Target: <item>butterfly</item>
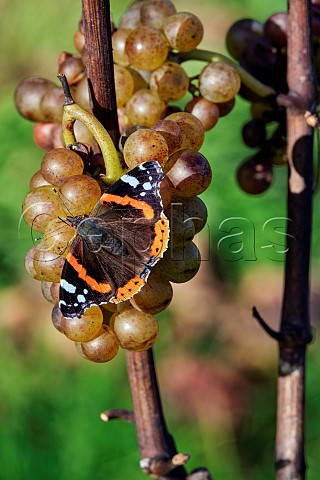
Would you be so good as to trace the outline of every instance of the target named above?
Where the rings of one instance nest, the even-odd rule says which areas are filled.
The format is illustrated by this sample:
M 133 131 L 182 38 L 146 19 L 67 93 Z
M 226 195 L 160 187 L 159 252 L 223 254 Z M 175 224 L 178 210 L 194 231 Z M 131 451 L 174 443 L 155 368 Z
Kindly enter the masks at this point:
M 140 291 L 146 282 L 151 269 L 163 255 L 168 246 L 169 234 L 169 222 L 164 213 L 160 192 L 160 184 L 165 175 L 157 161 L 149 161 L 139 165 L 124 175 L 105 192 L 89 215 L 74 217 L 67 217 L 67 221 L 76 228 L 76 236 L 72 243 L 63 268 L 60 283 L 60 296 L 59 305 L 62 315 L 67 318 L 81 317 L 89 306 L 110 303 L 118 303 L 128 299 Z

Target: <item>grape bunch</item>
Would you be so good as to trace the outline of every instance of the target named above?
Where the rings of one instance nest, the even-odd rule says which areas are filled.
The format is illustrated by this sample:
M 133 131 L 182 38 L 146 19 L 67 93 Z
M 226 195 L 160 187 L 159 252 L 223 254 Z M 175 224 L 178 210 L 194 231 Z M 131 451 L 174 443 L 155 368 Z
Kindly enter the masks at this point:
M 286 81 L 288 12 L 277 12 L 269 17 L 264 23 L 249 18 L 238 20 L 231 26 L 226 35 L 226 46 L 231 56 L 238 61 L 243 68 L 261 82 L 273 89 L 273 93 L 263 98 L 242 83 L 239 93 L 244 99 L 250 102 L 250 112 L 251 118 L 242 127 L 242 137 L 244 144 L 253 149 L 254 153 L 239 166 L 237 172 L 237 179 L 240 186 L 247 194 L 259 194 L 265 192 L 272 184 L 274 167 L 287 165 L 286 119 L 285 108 L 278 104 L 276 95 L 289 93 Z M 312 19 L 315 55 L 319 54 L 320 16 L 320 0 L 312 0 Z
M 89 112 L 90 108 L 87 81 L 84 64 L 86 55 L 84 37 L 81 24 L 74 37 L 74 43 L 80 55 L 61 53 L 58 63 L 59 73 L 66 77 L 77 109 L 81 112 L 81 121 L 73 119 L 71 133 L 76 142 L 68 142 L 70 135 L 62 121 L 65 110 L 75 111 L 74 107 L 64 105 L 64 90 L 46 78 L 32 77 L 23 80 L 16 89 L 15 98 L 17 109 L 24 117 L 34 122 L 34 141 L 45 152 L 39 169 L 31 179 L 29 192 L 23 202 L 23 215 L 28 226 L 44 236 L 27 252 L 24 266 L 31 277 L 41 282 L 43 296 L 53 304 L 52 319 L 54 326 L 76 344 L 78 352 L 87 359 L 97 362 L 107 362 L 117 354 L 119 347 L 135 351 L 146 350 L 152 346 L 158 336 L 158 324 L 154 315 L 162 311 L 170 304 L 173 294 L 171 283 L 188 282 L 199 270 L 201 258 L 193 237 L 204 228 L 207 217 L 206 205 L 198 196 L 209 187 L 212 177 L 211 168 L 207 160 L 199 151 L 204 141 L 205 131 L 214 127 L 218 119 L 232 110 L 235 96 L 242 84 L 235 68 L 221 61 L 209 62 L 191 82 L 179 61 L 179 55 L 192 54 L 197 58 L 197 46 L 203 37 L 203 27 L 199 19 L 190 12 L 177 12 L 171 0 L 135 0 L 126 10 L 112 36 L 116 95 L 121 137 L 117 152 L 114 146 L 110 146 L 107 131 L 99 139 L 90 126 L 96 120 Z M 131 298 L 116 305 L 111 303 L 89 307 L 81 318 L 64 318 L 59 308 L 59 285 L 64 262 L 76 233 L 75 228 L 64 219 L 69 216 L 89 215 L 103 193 L 124 173 L 149 160 L 158 161 L 165 174 L 160 189 L 164 210 L 170 224 L 170 241 L 164 256 L 153 268 L 144 287 Z M 101 148 L 107 142 L 107 156 L 103 151 L 94 153 L 92 147 L 93 134 Z M 184 111 L 179 106 L 186 99 Z

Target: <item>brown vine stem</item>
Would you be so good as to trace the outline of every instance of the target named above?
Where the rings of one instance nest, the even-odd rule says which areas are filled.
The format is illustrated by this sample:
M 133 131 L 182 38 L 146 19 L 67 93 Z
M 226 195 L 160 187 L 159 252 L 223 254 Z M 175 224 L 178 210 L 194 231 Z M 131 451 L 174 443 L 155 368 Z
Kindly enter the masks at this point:
M 128 371 L 134 406 L 134 415 L 141 457 L 141 468 L 155 478 L 169 478 L 179 480 L 185 479 L 187 475 L 183 466 L 189 457 L 185 454 L 178 454 L 173 439 L 167 429 L 162 409 L 152 352 L 151 349 L 145 352 L 127 352 Z M 87 63 L 87 72 L 92 103 L 92 109 L 95 116 L 105 127 L 116 145 L 118 144 L 119 134 L 115 96 L 113 66 L 110 21 L 110 0 L 83 0 L 83 23 L 85 39 Z
M 313 129 L 307 125 L 304 116 L 305 111 L 310 110 L 315 101 L 315 82 L 312 59 L 312 49 L 310 21 L 310 0 L 289 0 L 288 39 L 288 78 L 289 93 L 299 98 L 302 109 L 298 109 L 293 106 L 287 108 L 287 128 L 289 168 L 288 195 L 287 251 L 285 273 L 285 282 L 279 344 L 278 409 L 277 418 L 276 449 L 276 480 L 301 480 L 305 478 L 304 424 L 306 346 L 311 339 L 311 332 L 309 314 L 309 271 L 312 209 L 313 149 Z
M 86 68 L 90 95 L 92 112 L 108 132 L 117 147 L 120 137 L 118 123 L 114 79 L 111 36 L 110 7 L 110 2 L 106 0 L 82 0 L 82 18 L 86 50 Z

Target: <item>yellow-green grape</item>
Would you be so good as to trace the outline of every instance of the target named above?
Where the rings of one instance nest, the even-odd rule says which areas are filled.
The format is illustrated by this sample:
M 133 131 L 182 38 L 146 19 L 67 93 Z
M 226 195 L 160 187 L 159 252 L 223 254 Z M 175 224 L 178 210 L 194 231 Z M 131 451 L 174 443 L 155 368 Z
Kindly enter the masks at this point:
M 188 281 L 194 277 L 200 268 L 201 260 L 200 253 L 196 245 L 192 242 L 189 242 L 184 248 L 180 247 L 170 248 L 166 251 L 162 260 L 155 266 L 155 271 L 171 282 L 176 283 L 183 283 Z
M 126 163 L 130 169 L 134 168 L 137 165 L 146 161 L 157 160 L 161 165 L 168 159 L 168 147 L 166 142 L 162 135 L 155 131 L 150 129 L 140 129 L 137 130 L 129 136 L 124 146 L 123 155 Z
M 61 123 L 62 119 L 63 111 L 64 95 L 62 87 L 55 87 L 45 92 L 41 99 L 40 103 L 40 107 L 43 117 L 42 121 L 45 122 L 57 123 Z
M 166 19 L 171 15 L 176 14 L 176 9 L 173 3 L 169 0 L 150 0 L 146 2 L 142 2 L 140 13 L 141 24 L 150 26 L 157 29 L 162 29 Z
M 174 189 L 174 194 L 178 196 L 188 197 L 192 197 L 200 194 L 206 190 L 210 184 L 212 177 L 212 173 L 210 165 L 205 157 L 200 153 L 191 149 L 186 149 L 174 153 L 165 164 L 164 170 Z
M 170 120 L 177 123 L 179 125 L 182 135 L 182 142 L 181 149 L 185 149 L 190 148 L 194 150 L 199 150 L 204 142 L 204 129 L 202 124 L 200 120 L 193 115 L 189 113 L 185 112 L 176 112 L 166 117 L 166 120 Z
M 87 342 L 97 337 L 101 329 L 103 320 L 103 315 L 101 309 L 97 306 L 92 306 L 85 311 L 84 315 L 80 318 L 66 318 L 62 316 L 60 324 L 61 329 L 64 334 L 71 340 L 78 342 Z
M 156 94 L 165 102 L 170 102 L 179 100 L 185 95 L 189 87 L 189 79 L 185 71 L 178 63 L 172 62 L 166 62 L 157 69 L 153 71 L 150 77 L 149 83 L 151 91 Z
M 59 148 L 57 149 L 53 149 L 44 156 L 41 163 L 41 172 L 45 180 L 51 184 L 57 186 L 61 186 L 66 179 L 74 175 L 81 175 L 85 166 L 80 156 L 71 150 L 64 148 Z
M 128 57 L 130 65 L 139 69 L 151 71 L 161 66 L 167 57 L 168 51 L 168 47 L 166 39 L 162 32 L 151 27 L 145 26 L 140 26 L 130 33 L 126 41 L 125 51 Z
M 52 282 L 59 282 L 65 261 L 64 257 L 58 256 L 48 249 L 47 245 L 42 241 L 37 244 L 34 254 L 33 263 L 36 274 L 34 278 L 37 280 Z
M 34 230 L 40 233 L 44 233 L 47 224 L 53 219 L 59 216 L 66 216 L 57 193 L 54 191 L 52 186 L 42 186 L 32 190 L 32 191 L 28 193 L 23 202 L 22 211 L 24 219 L 29 226 Z
M 119 313 L 113 314 L 110 325 L 113 329 L 119 341 L 122 348 L 132 351 L 143 351 L 148 349 L 155 343 L 158 333 L 158 325 L 157 321 L 153 315 L 147 314 L 137 310 L 134 308 L 129 308 Z
M 132 8 L 135 6 L 131 5 L 130 5 L 126 12 L 123 14 L 119 22 L 118 28 L 121 29 L 134 29 L 140 26 L 141 22 L 140 21 L 140 11 L 141 5 L 139 5 L 139 8 Z M 138 3 L 142 4 L 142 1 Z
M 50 186 L 50 183 L 45 180 L 42 174 L 41 170 L 39 170 L 35 172 L 30 181 L 30 190 L 43 186 Z
M 83 32 L 80 29 L 76 31 L 73 38 L 73 42 L 74 46 L 79 53 L 81 53 L 84 51 L 85 47 L 85 41 Z
M 43 240 L 49 249 L 56 255 L 60 255 L 66 257 L 73 239 L 75 236 L 76 232 L 75 228 L 69 225 L 64 221 L 59 218 L 56 218 L 49 222 L 45 230 Z
M 192 241 L 195 235 L 195 227 L 193 222 L 183 211 L 180 207 L 180 205 L 176 206 L 175 202 L 173 201 L 169 208 L 166 209 L 165 213 L 170 223 L 170 244 L 175 247 L 179 246 L 184 247 L 188 243 Z
M 158 132 L 163 136 L 166 141 L 168 148 L 168 154 L 169 156 L 182 148 L 182 134 L 179 125 L 175 122 L 166 119 L 162 119 L 155 123 L 152 127 L 152 129 Z
M 35 279 L 37 273 L 34 267 L 33 260 L 37 245 L 34 245 L 27 253 L 25 256 L 24 263 L 25 269 L 28 274 L 33 278 Z
M 113 58 L 114 62 L 125 67 L 129 65 L 129 60 L 127 55 L 125 51 L 125 46 L 127 38 L 133 29 L 118 28 L 112 35 Z
M 239 75 L 233 67 L 223 62 L 213 62 L 204 67 L 199 77 L 199 89 L 201 96 L 212 102 L 219 103 L 228 101 L 234 98 L 239 91 L 241 86 L 241 80 Z
M 78 349 L 85 358 L 94 362 L 99 363 L 103 363 L 107 362 L 111 360 L 115 357 L 118 352 L 119 348 L 119 341 L 112 329 L 106 325 L 102 325 L 100 330 L 97 336 L 92 340 L 88 342 L 84 342 L 77 345 Z
M 115 85 L 117 108 L 125 105 L 133 95 L 134 87 L 134 81 L 132 76 L 129 70 L 124 67 L 120 65 L 114 64 L 114 71 Z
M 136 92 L 131 98 L 128 102 L 126 106 L 126 114 L 130 125 L 143 125 L 147 127 L 150 127 L 160 119 L 162 114 L 165 109 L 166 105 L 157 95 L 153 94 L 149 89 L 143 89 Z
M 218 122 L 220 113 L 218 105 L 202 97 L 196 97 L 186 104 L 185 111 L 192 114 L 200 120 L 202 124 L 205 131 L 212 129 Z
M 75 102 L 83 108 L 88 111 L 90 111 L 90 101 L 88 85 L 88 80 L 86 76 L 80 80 L 72 94 Z
M 132 297 L 130 301 L 133 307 L 145 313 L 151 314 L 155 314 L 160 312 L 164 310 L 170 303 L 172 299 L 173 295 L 173 290 L 171 285 L 169 281 L 165 279 L 155 272 L 152 271 L 148 278 L 148 281 L 139 293 Z
M 71 215 L 77 216 L 90 213 L 100 198 L 101 194 L 101 190 L 99 185 L 93 178 L 86 175 L 75 175 L 65 180 L 60 189 L 59 195 L 66 211 Z
M 60 284 L 56 282 L 52 282 L 42 281 L 41 284 L 41 290 L 43 295 L 45 299 L 51 303 L 55 304 L 59 302 L 59 296 Z
M 199 18 L 193 14 L 188 12 L 179 12 L 167 18 L 164 27 L 164 32 L 171 47 L 182 52 L 189 51 L 197 47 L 197 45 L 202 41 L 204 31 L 203 26 Z

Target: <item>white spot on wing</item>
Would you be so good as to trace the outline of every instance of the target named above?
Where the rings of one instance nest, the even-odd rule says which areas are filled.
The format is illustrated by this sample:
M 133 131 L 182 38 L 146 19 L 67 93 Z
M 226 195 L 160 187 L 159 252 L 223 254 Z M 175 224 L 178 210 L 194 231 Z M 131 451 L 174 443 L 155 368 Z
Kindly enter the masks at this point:
M 64 300 L 60 300 L 59 303 L 59 305 L 62 305 L 67 306 L 66 302 Z
M 152 184 L 149 182 L 145 182 L 142 186 L 144 190 L 151 190 L 152 188 Z
M 84 294 L 87 294 L 88 292 L 87 288 L 86 290 L 85 288 L 83 291 Z
M 140 196 L 143 197 L 146 195 L 146 191 L 145 193 L 144 191 L 140 193 Z
M 77 295 L 77 298 L 78 302 L 83 303 L 87 302 L 86 301 L 85 297 L 82 295 Z
M 127 183 L 134 188 L 136 188 L 138 184 L 139 186 L 139 181 L 135 177 L 128 175 L 122 178 L 123 182 Z
M 69 293 L 75 293 L 77 287 L 67 282 L 66 280 L 62 279 L 60 283 L 61 288 L 62 288 L 68 292 Z

